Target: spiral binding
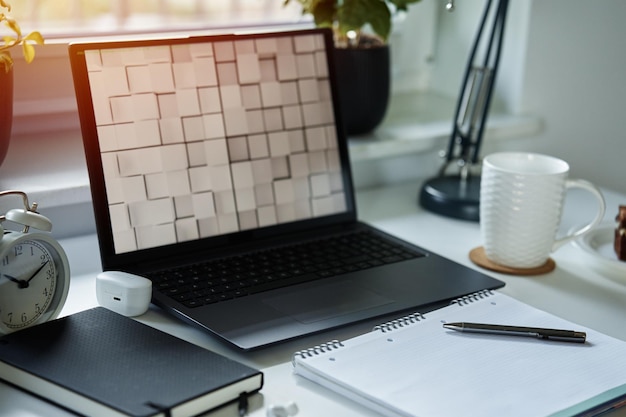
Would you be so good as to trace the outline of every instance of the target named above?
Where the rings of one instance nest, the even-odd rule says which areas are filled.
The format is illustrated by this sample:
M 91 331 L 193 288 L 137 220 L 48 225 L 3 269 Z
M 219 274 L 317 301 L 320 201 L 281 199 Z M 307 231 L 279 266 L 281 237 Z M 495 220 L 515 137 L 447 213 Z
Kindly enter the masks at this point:
M 338 349 L 344 346 L 343 343 L 338 340 L 334 340 L 303 350 L 295 352 L 293 356 L 294 360 L 297 356 L 302 359 L 306 359 L 309 358 Z
M 374 327 L 373 332 L 378 330 L 384 333 L 400 329 L 425 319 L 425 317 L 422 313 L 416 312 L 398 319 L 393 320 L 376 326 Z
M 463 306 L 489 297 L 494 294 L 492 290 L 482 290 L 456 299 L 449 304 L 457 304 Z
M 403 328 L 419 322 L 427 318 L 420 312 L 416 312 L 406 316 L 375 326 L 372 331 L 380 331 L 384 333 L 389 332 Z M 298 351 L 293 354 L 293 361 L 295 365 L 296 358 L 306 359 L 341 348 L 345 345 L 340 340 L 334 340 L 321 344 L 304 350 Z M 466 305 L 489 297 L 495 294 L 491 290 L 483 290 L 455 299 L 449 303 L 451 304 Z

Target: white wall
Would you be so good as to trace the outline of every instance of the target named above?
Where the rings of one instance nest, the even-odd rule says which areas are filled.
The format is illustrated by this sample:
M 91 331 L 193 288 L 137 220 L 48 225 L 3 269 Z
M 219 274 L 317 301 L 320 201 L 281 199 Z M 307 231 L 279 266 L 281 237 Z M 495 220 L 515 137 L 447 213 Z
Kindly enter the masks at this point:
M 507 24 L 505 49 L 497 84 L 497 102 L 512 112 L 540 115 L 545 124 L 543 132 L 537 137 L 486 145 L 482 155 L 495 150 L 523 150 L 547 153 L 563 158 L 571 164 L 573 177 L 585 178 L 605 187 L 626 194 L 626 2 L 618 0 L 511 0 Z M 440 14 L 440 27 L 442 31 L 437 49 L 434 88 L 457 95 L 462 71 L 484 2 L 476 0 L 458 0 L 456 16 L 452 17 Z M 459 84 L 445 81 L 459 78 Z
M 570 162 L 573 176 L 584 178 L 626 194 L 626 3 L 622 0 L 557 0 L 543 1 L 533 1 L 531 13 L 525 84 L 525 93 L 522 105 L 523 111 L 539 113 L 545 120 L 545 132 L 537 138 L 519 143 L 520 147 L 554 154 Z

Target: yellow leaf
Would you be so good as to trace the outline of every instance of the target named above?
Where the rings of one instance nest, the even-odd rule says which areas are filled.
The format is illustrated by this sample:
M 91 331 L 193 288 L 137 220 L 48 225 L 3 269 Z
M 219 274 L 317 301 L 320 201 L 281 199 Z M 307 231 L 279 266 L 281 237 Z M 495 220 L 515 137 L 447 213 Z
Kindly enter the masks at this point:
M 5 13 L 11 8 L 7 0 L 0 0 L 0 8 L 5 9 L 0 11 L 0 25 L 4 26 L 14 33 L 11 35 L 5 35 L 0 38 L 0 71 L 2 66 L 6 69 L 13 65 L 13 61 L 8 53 L 8 50 L 21 44 L 25 61 L 29 63 L 33 61 L 35 54 L 35 49 L 34 45 L 40 45 L 44 44 L 44 39 L 39 31 L 35 31 L 23 36 L 20 26 L 16 21 Z
M 8 72 L 12 66 L 13 65 L 13 61 L 11 55 L 7 52 L 3 52 L 5 53 L 0 53 L 0 66 L 4 66 L 5 73 L 6 72 Z
M 25 42 L 22 44 L 23 48 L 23 52 L 25 60 L 28 63 L 32 62 L 34 58 L 35 54 L 35 49 L 32 45 Z
M 26 41 L 31 41 L 37 43 L 35 44 L 43 45 L 44 43 L 44 39 L 42 35 L 38 31 L 34 31 L 30 33 L 23 39 Z
M 13 19 L 7 18 L 6 23 L 6 25 L 16 33 L 18 37 L 21 37 L 21 30 L 18 23 Z
M 17 43 L 17 39 L 11 36 L 4 36 L 3 39 L 3 43 L 8 46 L 10 46 L 16 43 Z

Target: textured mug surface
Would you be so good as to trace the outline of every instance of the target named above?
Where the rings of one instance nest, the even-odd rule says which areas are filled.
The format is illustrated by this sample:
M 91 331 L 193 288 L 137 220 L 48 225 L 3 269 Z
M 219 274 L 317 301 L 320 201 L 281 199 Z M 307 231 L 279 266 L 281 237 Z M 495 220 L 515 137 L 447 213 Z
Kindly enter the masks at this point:
M 565 161 L 546 155 L 522 152 L 507 152 L 488 155 L 484 160 L 481 181 L 480 204 L 480 226 L 486 256 L 493 262 L 515 268 L 533 268 L 543 265 L 548 259 L 551 253 L 563 244 L 589 231 L 601 221 L 604 215 L 604 201 L 599 190 L 587 181 L 568 179 L 569 166 Z M 590 192 L 598 199 L 599 210 L 594 221 L 566 237 L 556 240 L 556 235 L 559 227 L 566 189 L 572 187 L 583 188 Z

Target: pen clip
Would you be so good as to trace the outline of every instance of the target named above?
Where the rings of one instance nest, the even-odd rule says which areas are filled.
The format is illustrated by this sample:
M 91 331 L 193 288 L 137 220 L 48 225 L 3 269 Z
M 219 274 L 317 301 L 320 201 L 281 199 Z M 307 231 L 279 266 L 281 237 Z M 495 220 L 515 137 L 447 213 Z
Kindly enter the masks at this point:
M 559 341 L 571 342 L 573 341 L 583 343 L 586 341 L 586 333 L 577 331 L 570 331 L 554 330 L 550 329 L 538 333 L 538 337 L 548 340 Z

